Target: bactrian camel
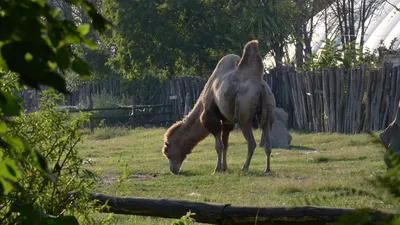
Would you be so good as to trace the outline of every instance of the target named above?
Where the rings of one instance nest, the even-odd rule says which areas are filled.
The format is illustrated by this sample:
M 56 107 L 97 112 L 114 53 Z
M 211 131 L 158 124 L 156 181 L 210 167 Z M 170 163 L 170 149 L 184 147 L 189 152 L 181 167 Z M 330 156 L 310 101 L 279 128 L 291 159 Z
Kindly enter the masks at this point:
M 264 66 L 259 51 L 257 39 L 246 43 L 243 51 L 242 58 L 234 54 L 229 54 L 223 57 L 218 63 L 191 112 L 182 120 L 175 123 L 167 130 L 164 136 L 164 145 L 162 151 L 169 161 L 170 168 L 171 172 L 175 174 L 179 172 L 183 161 L 196 145 L 211 133 L 215 139 L 215 147 L 217 154 L 217 163 L 214 172 L 227 171 L 227 155 L 229 134 L 238 122 L 243 135 L 248 143 L 248 150 L 246 159 L 242 168 L 243 172 L 248 170 L 252 156 L 256 147 L 256 143 L 253 135 L 252 126 L 252 120 L 257 119 L 259 128 L 262 129 L 262 134 L 260 146 L 264 147 L 266 155 L 266 165 L 265 172 L 270 172 L 271 139 L 270 134 L 274 120 L 274 111 L 276 106 L 274 96 L 269 86 L 263 79 Z

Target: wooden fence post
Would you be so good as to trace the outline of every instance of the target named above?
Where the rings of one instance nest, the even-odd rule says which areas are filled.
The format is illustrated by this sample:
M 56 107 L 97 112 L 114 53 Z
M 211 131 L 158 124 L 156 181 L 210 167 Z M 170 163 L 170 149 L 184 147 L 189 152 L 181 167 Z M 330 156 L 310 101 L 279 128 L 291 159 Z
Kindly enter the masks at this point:
M 131 104 L 132 102 L 131 109 L 132 107 L 131 112 L 130 117 L 131 115 L 130 122 L 131 128 L 134 128 L 135 126 L 135 113 L 136 107 L 136 103 L 135 99 L 136 101 L 135 95 L 132 95 L 131 98 Z
M 94 126 L 92 116 L 90 116 L 89 123 L 89 127 L 91 132 L 93 133 L 94 131 Z M 88 107 L 89 109 L 93 109 L 93 99 L 92 94 L 89 94 L 89 103 Z

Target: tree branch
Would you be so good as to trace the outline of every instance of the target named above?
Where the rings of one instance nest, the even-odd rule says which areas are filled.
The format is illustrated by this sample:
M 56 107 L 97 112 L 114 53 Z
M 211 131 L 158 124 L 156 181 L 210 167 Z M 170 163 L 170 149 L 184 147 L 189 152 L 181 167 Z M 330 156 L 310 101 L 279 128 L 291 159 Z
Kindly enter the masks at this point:
M 399 8 L 395 5 L 391 3 L 387 0 L 384 1 L 387 3 L 396 9 L 396 10 L 400 12 L 400 8 Z

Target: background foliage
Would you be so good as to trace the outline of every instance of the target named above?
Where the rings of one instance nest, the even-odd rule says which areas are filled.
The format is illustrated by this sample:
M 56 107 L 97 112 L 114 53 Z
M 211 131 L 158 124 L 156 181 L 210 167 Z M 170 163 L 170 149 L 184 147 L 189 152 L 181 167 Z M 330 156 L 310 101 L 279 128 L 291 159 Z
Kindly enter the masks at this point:
M 42 85 L 50 86 L 63 93 L 67 92 L 65 78 L 67 70 L 87 78 L 91 72 L 89 65 L 72 48 L 77 45 L 84 44 L 87 48 L 96 49 L 97 47 L 91 39 L 85 36 L 89 33 L 90 28 L 88 24 L 76 24 L 62 16 L 44 0 L 22 0 L 20 1 L 0 1 L 0 26 L 2 30 L 0 37 L 0 76 L 2 86 L 0 92 L 0 149 L 0 188 L 2 224 L 24 224 L 28 222 L 32 224 L 66 223 L 71 224 L 78 224 L 76 216 L 68 216 L 70 204 L 76 204 L 65 198 L 65 193 L 60 193 L 71 188 L 79 188 L 84 187 L 75 183 L 79 173 L 76 169 L 76 149 L 65 142 L 80 139 L 76 132 L 77 125 L 67 128 L 60 125 L 62 117 L 58 117 L 49 110 L 53 106 L 50 100 L 44 101 L 44 111 L 42 116 L 28 118 L 21 114 L 20 100 L 13 94 L 21 86 L 27 85 L 31 87 L 38 88 Z M 82 9 L 90 19 L 93 29 L 102 32 L 106 29 L 107 21 L 100 15 L 92 4 L 83 0 L 67 0 L 62 2 Z M 18 124 L 23 123 L 26 129 L 40 128 L 37 122 L 46 117 L 56 123 L 61 130 L 55 130 L 62 136 L 50 136 L 55 133 L 42 133 L 38 130 L 23 130 Z M 40 138 L 59 145 L 51 145 L 39 142 Z M 66 176 L 60 176 L 62 169 L 66 169 Z M 10 79 L 17 82 L 5 83 Z M 23 136 L 24 131 L 32 134 Z M 39 189 L 28 189 L 31 187 L 39 187 Z M 44 126 L 53 124 L 39 123 Z M 30 128 L 28 122 L 34 122 Z M 54 203 L 62 203 L 58 207 Z M 56 165 L 48 164 L 47 160 Z M 50 193 L 43 191 L 51 189 Z M 55 213 L 56 215 L 46 214 Z

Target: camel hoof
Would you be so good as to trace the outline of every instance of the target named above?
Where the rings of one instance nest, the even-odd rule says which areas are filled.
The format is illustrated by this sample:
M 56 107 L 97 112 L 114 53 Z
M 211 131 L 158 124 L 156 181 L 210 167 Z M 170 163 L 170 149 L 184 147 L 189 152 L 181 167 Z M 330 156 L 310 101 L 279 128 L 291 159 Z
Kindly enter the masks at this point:
M 213 173 L 211 174 L 213 174 L 224 172 L 220 169 L 215 169 Z
M 264 173 L 271 173 L 271 170 L 270 169 L 266 169 L 265 168 Z

